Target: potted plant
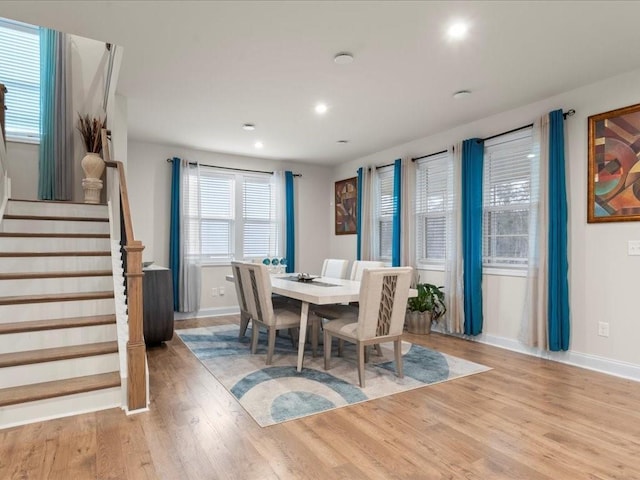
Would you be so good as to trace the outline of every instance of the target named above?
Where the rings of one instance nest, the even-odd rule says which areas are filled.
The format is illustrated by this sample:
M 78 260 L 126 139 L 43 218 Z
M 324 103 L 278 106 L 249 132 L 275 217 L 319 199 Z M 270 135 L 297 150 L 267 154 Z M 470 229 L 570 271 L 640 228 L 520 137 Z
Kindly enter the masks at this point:
M 85 203 L 99 203 L 100 199 L 100 193 L 103 186 L 101 178 L 105 165 L 103 160 L 100 155 L 102 148 L 101 130 L 106 127 L 106 116 L 103 120 L 99 117 L 91 117 L 87 114 L 83 116 L 79 115 L 77 129 L 81 134 L 83 142 L 87 152 L 81 162 L 81 166 L 85 175 L 82 184 L 85 195 Z
M 444 292 L 440 289 L 444 288 L 428 283 L 417 283 L 416 288 L 419 294 L 415 297 L 410 297 L 407 302 L 406 324 L 409 333 L 422 334 L 429 334 L 431 330 L 431 324 L 436 322 L 446 311 L 446 307 L 444 303 Z

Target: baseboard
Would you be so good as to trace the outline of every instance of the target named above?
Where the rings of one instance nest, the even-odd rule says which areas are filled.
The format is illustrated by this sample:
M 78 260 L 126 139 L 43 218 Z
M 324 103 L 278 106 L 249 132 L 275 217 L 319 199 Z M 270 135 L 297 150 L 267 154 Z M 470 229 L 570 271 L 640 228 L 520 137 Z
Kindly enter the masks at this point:
M 640 365 L 624 362 L 595 355 L 582 353 L 573 351 L 559 352 L 551 352 L 526 346 L 517 340 L 499 336 L 487 334 L 482 334 L 474 337 L 463 335 L 454 335 L 470 340 L 525 354 L 542 358 L 579 367 L 608 374 L 615 376 L 640 382 Z
M 174 320 L 182 320 L 198 318 L 213 317 L 237 314 L 239 314 L 239 307 L 235 306 L 229 307 L 215 307 L 198 310 L 197 312 L 174 312 Z

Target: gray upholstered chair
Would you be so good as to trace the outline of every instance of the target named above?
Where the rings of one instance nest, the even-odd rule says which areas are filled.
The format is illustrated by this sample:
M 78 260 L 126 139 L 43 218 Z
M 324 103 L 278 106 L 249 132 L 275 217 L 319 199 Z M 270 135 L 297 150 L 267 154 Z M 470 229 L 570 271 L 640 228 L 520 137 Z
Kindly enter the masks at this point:
M 397 375 L 403 377 L 402 365 L 401 342 L 406 308 L 412 275 L 412 267 L 397 267 L 393 268 L 366 269 L 363 274 L 360 288 L 359 307 L 357 311 L 350 311 L 324 325 L 324 352 L 325 370 L 329 369 L 330 365 L 332 336 L 356 344 L 357 352 L 357 361 L 359 382 L 361 387 L 365 386 L 364 370 L 365 360 L 365 350 L 368 345 L 377 345 L 381 343 L 393 341 Z
M 346 275 L 349 261 L 341 259 L 325 259 L 322 266 L 321 275 L 322 277 L 326 277 L 342 279 L 346 278 Z
M 251 351 L 255 354 L 257 347 L 260 326 L 267 327 L 268 337 L 268 346 L 266 364 L 271 365 L 275 346 L 276 331 L 282 329 L 290 329 L 299 328 L 301 311 L 291 306 L 273 309 L 270 275 L 265 265 L 252 263 L 238 263 L 240 276 L 249 314 L 252 321 L 252 336 Z
M 248 308 L 247 299 L 243 288 L 243 284 L 241 280 L 241 266 L 243 262 L 231 262 L 232 272 L 235 280 L 234 283 L 239 306 L 240 312 L 240 322 L 239 339 L 245 335 L 251 316 Z

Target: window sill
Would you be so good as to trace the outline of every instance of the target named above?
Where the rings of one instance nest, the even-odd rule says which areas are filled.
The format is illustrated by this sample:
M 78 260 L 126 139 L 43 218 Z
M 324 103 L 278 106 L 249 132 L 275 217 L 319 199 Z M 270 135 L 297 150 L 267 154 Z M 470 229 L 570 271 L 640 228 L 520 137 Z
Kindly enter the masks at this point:
M 522 277 L 527 277 L 528 270 L 526 268 L 522 269 L 499 268 L 495 267 L 487 267 L 483 266 L 483 270 L 482 271 L 483 275 L 492 276 L 499 276 Z
M 446 270 L 444 265 L 438 265 L 428 264 L 430 265 L 425 264 L 421 264 L 416 267 L 417 270 L 434 271 L 438 271 L 442 272 Z

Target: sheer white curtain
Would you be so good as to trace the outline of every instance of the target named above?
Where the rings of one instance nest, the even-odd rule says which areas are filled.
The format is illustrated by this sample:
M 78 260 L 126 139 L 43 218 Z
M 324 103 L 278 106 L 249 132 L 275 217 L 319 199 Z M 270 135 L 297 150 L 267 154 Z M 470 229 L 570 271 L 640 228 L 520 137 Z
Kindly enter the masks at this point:
M 376 239 L 376 203 L 375 199 L 377 175 L 375 167 L 363 167 L 362 194 L 361 247 L 361 256 L 360 260 L 375 260 L 376 250 L 378 243 Z
M 200 180 L 200 165 L 190 166 L 188 161 L 183 159 L 181 163 L 182 195 L 182 208 L 180 214 L 180 255 L 182 259 L 179 275 L 179 312 L 193 312 L 199 310 L 201 295 L 201 254 L 202 250 L 201 225 Z
M 285 171 L 275 171 L 273 175 L 273 179 L 275 194 L 275 209 L 274 216 L 276 220 L 277 228 L 277 252 L 274 252 L 277 256 L 281 258 L 285 256 L 286 237 L 286 194 Z
M 549 116 L 545 115 L 533 124 L 533 155 L 531 178 L 531 204 L 529 216 L 529 253 L 525 304 L 519 337 L 522 342 L 529 346 L 547 349 L 547 285 L 548 281 L 547 262 L 547 226 L 549 222 L 548 208 L 548 194 L 549 122 Z
M 458 142 L 453 147 L 453 152 L 451 157 L 452 165 L 451 173 L 448 177 L 447 233 L 446 235 L 447 241 L 445 253 L 445 302 L 447 309 L 444 321 L 445 331 L 452 333 L 463 333 L 464 315 L 463 299 L 464 300 L 462 247 L 461 230 L 461 177 L 462 143 Z
M 416 163 L 409 158 L 402 159 L 402 193 L 401 204 L 402 208 L 401 215 L 401 266 L 414 266 L 414 276 L 417 276 L 415 248 L 415 203 L 416 181 Z

